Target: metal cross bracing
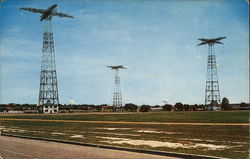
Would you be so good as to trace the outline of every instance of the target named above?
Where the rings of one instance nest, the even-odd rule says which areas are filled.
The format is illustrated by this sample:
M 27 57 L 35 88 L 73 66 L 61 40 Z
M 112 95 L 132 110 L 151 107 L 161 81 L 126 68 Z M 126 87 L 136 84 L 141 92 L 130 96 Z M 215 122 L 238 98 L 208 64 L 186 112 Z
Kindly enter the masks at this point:
M 205 97 L 205 105 L 216 104 L 220 104 L 220 98 L 219 85 L 217 71 L 216 57 L 214 49 L 214 45 L 213 44 L 209 44 L 208 47 L 208 53 L 207 70 L 206 84 Z
M 122 106 L 122 97 L 120 83 L 119 69 L 115 69 L 115 73 L 114 88 L 113 101 L 113 105 L 115 110 L 113 111 L 117 111 L 121 110 Z
M 41 69 L 40 82 L 39 101 L 39 105 L 49 104 L 50 105 L 58 105 L 59 103 L 58 90 L 57 81 L 56 68 L 55 55 L 54 44 L 52 27 L 51 23 L 51 19 L 45 19 L 44 24 L 43 44 L 42 55 Z
M 214 44 L 223 44 L 220 40 L 227 38 L 225 37 L 218 37 L 220 38 L 208 39 L 203 38 L 197 40 L 203 41 L 197 46 L 204 45 L 208 44 L 208 52 L 207 71 L 206 81 L 205 96 L 205 109 L 208 110 L 214 110 L 219 108 L 220 110 L 220 95 L 218 78 L 217 71 L 216 54 L 215 56 Z
M 113 103 L 113 111 L 123 111 L 122 98 L 120 79 L 119 73 L 119 69 L 125 69 L 127 68 L 122 65 L 118 65 L 120 66 L 108 66 L 106 67 L 113 69 L 111 70 L 115 70 L 114 85 Z

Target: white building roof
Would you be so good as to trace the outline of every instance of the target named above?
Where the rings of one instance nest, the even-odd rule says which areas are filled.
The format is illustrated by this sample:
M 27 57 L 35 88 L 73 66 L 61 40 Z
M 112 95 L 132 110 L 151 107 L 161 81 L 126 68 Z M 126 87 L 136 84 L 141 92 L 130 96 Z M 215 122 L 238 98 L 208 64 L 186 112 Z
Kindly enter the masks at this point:
M 76 105 L 76 102 L 71 98 L 68 103 L 68 105 Z

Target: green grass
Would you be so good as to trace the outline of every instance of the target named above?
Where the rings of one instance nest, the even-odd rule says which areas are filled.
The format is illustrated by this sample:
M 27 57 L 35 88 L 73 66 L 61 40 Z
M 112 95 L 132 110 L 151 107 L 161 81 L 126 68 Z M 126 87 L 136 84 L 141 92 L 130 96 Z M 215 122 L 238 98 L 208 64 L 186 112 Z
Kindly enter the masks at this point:
M 1 126 L 4 134 L 5 133 L 37 137 L 60 139 L 72 141 L 78 141 L 88 143 L 101 144 L 135 148 L 155 150 L 176 152 L 197 154 L 241 159 L 244 159 L 248 157 L 249 141 L 249 126 L 204 126 L 182 125 L 160 125 L 149 124 L 145 125 L 141 124 L 137 125 L 131 124 L 109 124 L 87 123 L 71 123 L 53 122 L 31 121 L 1 121 Z M 224 145 L 228 146 L 228 149 L 218 150 L 211 150 L 199 147 L 193 148 L 183 148 L 161 147 L 153 147 L 146 145 L 133 145 L 125 143 L 121 144 L 104 142 L 106 140 L 100 137 L 107 137 L 124 138 L 134 140 L 150 140 L 164 142 L 195 144 L 203 144 Z M 138 132 L 138 130 L 153 130 L 161 133 L 148 133 Z M 71 138 L 72 135 L 83 135 L 84 138 Z M 131 128 L 129 129 L 122 129 L 108 130 L 104 128 Z M 53 135 L 52 132 L 65 133 L 62 135 Z M 24 130 L 26 131 L 19 131 Z
M 25 121 L 1 121 L 1 118 L 24 119 L 36 119 L 59 120 L 101 121 L 106 121 L 157 122 L 169 122 L 218 123 L 248 123 L 249 117 L 249 111 L 232 111 L 228 112 L 156 112 L 144 113 L 110 114 L 99 113 L 93 114 L 88 113 L 78 114 L 6 114 L 0 114 L 0 126 L 3 126 L 3 133 L 39 137 L 77 141 L 89 143 L 110 145 L 126 147 L 174 152 L 189 153 L 202 155 L 206 155 L 242 159 L 248 158 L 249 148 L 249 126 L 228 126 L 206 125 L 202 126 L 194 125 L 175 125 L 133 124 L 84 123 L 62 122 Z M 201 144 L 224 145 L 228 146 L 228 149 L 213 150 L 202 147 L 188 148 L 158 147 L 154 147 L 147 145 L 133 145 L 126 143 L 119 144 L 117 143 L 106 143 L 107 139 L 103 139 L 102 137 L 107 137 L 124 138 L 134 140 L 151 140 L 156 141 L 189 144 Z M 159 133 L 150 133 L 136 132 L 136 130 L 151 130 L 161 132 Z M 101 129 L 103 128 L 131 128 L 129 129 L 119 129 L 113 130 Z M 72 135 L 83 135 L 84 138 L 71 138 Z M 53 135 L 52 132 L 64 133 L 64 135 Z
M 47 115 L 43 114 L 33 115 L 6 115 L 2 114 L 1 113 L 0 118 L 5 118 L 26 119 L 38 119 L 61 120 L 70 120 L 93 121 L 132 121 L 137 122 L 141 121 L 146 122 L 195 122 L 200 123 L 198 122 L 213 123 L 248 123 L 249 121 L 249 111 L 237 111 L 233 112 L 229 111 L 231 112 L 167 112 L 145 113 L 141 113 L 119 114 L 90 114 L 86 113 L 82 114 L 70 114 L 50 115 L 52 114 Z

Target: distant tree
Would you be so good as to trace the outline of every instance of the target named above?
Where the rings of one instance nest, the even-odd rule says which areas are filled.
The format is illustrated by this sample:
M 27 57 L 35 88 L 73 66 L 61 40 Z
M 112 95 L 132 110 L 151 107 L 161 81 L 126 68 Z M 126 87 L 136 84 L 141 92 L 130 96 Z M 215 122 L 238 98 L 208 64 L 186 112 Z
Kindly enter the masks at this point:
M 161 108 L 165 111 L 171 111 L 172 109 L 172 105 L 168 104 L 166 104 Z
M 161 107 L 159 106 L 161 105 L 156 105 L 151 107 L 157 108 Z
M 151 106 L 147 105 L 141 105 L 140 108 L 140 112 L 149 112 L 151 110 Z
M 9 104 L 7 107 L 6 105 L 6 110 L 9 111 L 13 110 L 11 106 Z
M 179 111 L 182 111 L 183 109 L 183 104 L 181 102 L 177 102 L 175 105 L 175 109 Z
M 198 109 L 198 105 L 196 104 L 192 105 L 189 105 L 189 109 L 192 111 L 196 111 Z
M 18 111 L 23 110 L 25 110 L 21 108 L 23 107 L 19 104 L 16 104 L 11 106 L 12 108 L 12 110 Z
M 193 111 L 197 111 L 198 107 L 199 108 L 198 104 L 195 104 L 193 110 Z
M 241 102 L 240 107 L 249 107 L 249 104 L 245 103 L 246 102 Z
M 100 105 L 96 105 L 95 107 L 96 111 L 99 111 L 97 112 L 101 111 L 101 106 Z
M 0 112 L 4 112 L 5 110 L 5 106 L 4 105 L 0 105 Z
M 210 106 L 218 106 L 218 102 L 214 100 L 212 100 L 210 104 Z
M 187 111 L 188 111 L 190 107 L 189 104 L 184 104 L 183 107 L 184 110 Z
M 127 103 L 129 104 L 125 104 L 124 109 L 128 111 L 135 112 L 136 110 L 137 112 L 138 106 L 132 103 Z
M 205 110 L 205 105 L 204 104 L 200 104 L 200 106 L 199 104 L 197 109 L 201 110 Z
M 229 105 L 229 101 L 225 96 L 222 100 L 221 108 L 224 110 L 230 110 L 233 108 Z

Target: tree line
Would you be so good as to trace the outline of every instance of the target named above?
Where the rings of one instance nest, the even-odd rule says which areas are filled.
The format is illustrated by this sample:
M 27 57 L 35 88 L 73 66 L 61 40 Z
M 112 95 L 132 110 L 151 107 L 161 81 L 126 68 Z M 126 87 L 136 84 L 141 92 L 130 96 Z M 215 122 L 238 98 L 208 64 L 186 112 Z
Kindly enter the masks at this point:
M 132 103 L 128 103 L 124 105 L 123 110 L 131 112 L 138 112 L 138 111 L 142 112 L 146 112 L 153 111 L 158 109 L 160 111 L 200 111 L 205 110 L 205 105 L 201 104 L 194 104 L 192 105 L 188 104 L 184 104 L 180 102 L 177 102 L 177 103 L 173 105 L 169 104 L 166 104 L 162 106 L 157 105 L 153 106 L 144 104 L 140 106 Z M 65 105 L 61 104 L 58 105 L 60 110 L 65 110 L 65 112 L 70 112 L 71 110 L 88 111 L 92 110 L 93 111 L 111 110 L 114 108 L 113 107 L 106 104 L 97 105 L 89 104 L 68 105 L 64 104 Z M 9 111 L 19 111 L 34 110 L 38 110 L 38 108 L 36 104 L 20 104 L 11 103 L 7 104 L 0 104 L 0 112 Z M 222 110 L 233 110 L 233 108 L 232 104 L 230 104 L 228 99 L 225 96 L 222 100 L 221 104 L 211 102 L 211 105 L 215 105 L 220 106 Z M 250 108 L 249 103 L 242 102 L 239 104 L 239 109 L 248 109 Z

